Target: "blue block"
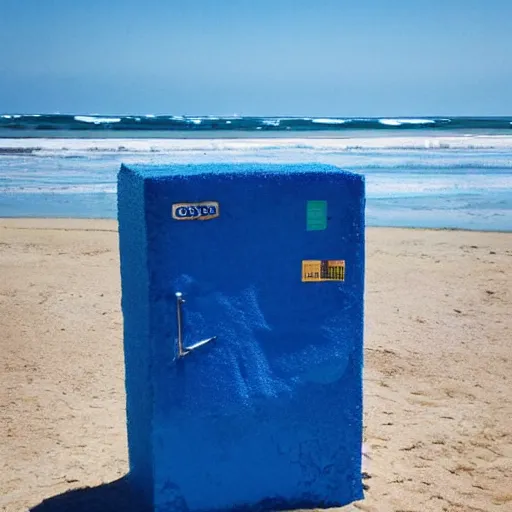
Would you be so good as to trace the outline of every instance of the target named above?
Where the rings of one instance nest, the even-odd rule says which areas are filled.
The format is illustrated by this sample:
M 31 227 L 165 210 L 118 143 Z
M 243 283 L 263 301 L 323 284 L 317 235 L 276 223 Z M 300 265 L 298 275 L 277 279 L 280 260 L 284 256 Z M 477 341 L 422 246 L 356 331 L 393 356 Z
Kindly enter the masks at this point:
M 361 176 L 320 164 L 288 165 L 249 164 L 173 165 L 120 167 L 118 200 L 130 471 L 129 480 L 149 510 L 181 512 L 236 510 L 281 510 L 341 506 L 363 498 L 361 474 L 364 257 L 364 180 Z M 178 308 L 181 313 L 184 346 L 212 337 L 217 338 L 180 358 L 178 346 Z M 176 292 L 181 292 L 186 302 L 179 307 Z M 185 209 L 172 206 L 187 202 Z M 205 207 L 194 207 L 201 202 L 209 202 Z M 316 281 L 318 268 L 323 280 Z

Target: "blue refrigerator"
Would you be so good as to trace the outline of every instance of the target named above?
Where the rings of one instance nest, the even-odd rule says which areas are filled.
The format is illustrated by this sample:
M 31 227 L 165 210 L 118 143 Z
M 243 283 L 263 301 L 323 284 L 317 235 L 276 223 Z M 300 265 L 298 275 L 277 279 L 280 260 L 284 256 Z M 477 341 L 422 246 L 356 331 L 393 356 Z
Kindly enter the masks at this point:
M 154 166 L 122 166 L 118 178 L 118 208 L 124 328 L 127 421 L 130 465 L 129 482 L 148 510 L 183 512 L 234 510 L 284 510 L 340 506 L 363 498 L 361 474 L 364 258 L 364 177 L 325 165 L 230 164 L 170 165 Z

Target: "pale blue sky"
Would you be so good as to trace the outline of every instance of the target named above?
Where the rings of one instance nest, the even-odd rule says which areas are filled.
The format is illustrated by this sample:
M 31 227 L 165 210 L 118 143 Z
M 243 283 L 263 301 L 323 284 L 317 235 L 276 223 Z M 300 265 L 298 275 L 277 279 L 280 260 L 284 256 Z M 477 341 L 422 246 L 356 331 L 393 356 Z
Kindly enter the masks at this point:
M 210 115 L 383 116 L 454 115 L 512 115 L 512 0 L 133 0 L 0 0 L 0 113 L 103 113 L 107 114 L 152 113 Z

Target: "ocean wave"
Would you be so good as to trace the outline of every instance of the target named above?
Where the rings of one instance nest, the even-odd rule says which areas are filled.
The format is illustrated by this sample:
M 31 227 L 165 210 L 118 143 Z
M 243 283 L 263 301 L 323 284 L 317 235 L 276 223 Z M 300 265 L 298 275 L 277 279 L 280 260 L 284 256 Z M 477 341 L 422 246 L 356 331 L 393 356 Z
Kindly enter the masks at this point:
M 264 125 L 277 127 L 278 126 L 280 125 L 281 120 L 279 119 L 263 119 L 262 122 Z
M 310 120 L 312 121 L 310 122 L 317 124 L 337 125 L 341 125 L 346 123 L 349 121 L 346 119 L 326 118 L 315 118 Z
M 458 175 L 445 174 L 440 176 L 431 174 L 427 175 L 402 174 L 398 180 L 396 175 L 387 176 L 367 174 L 366 195 L 371 198 L 380 198 L 392 196 L 405 196 L 455 194 L 471 194 L 480 193 L 484 191 L 488 193 L 497 193 L 510 191 L 512 186 L 512 175 L 490 177 L 486 174 L 468 175 L 462 181 Z
M 40 155 L 54 155 L 58 153 L 76 154 L 95 153 L 164 153 L 168 154 L 186 152 L 238 152 L 289 151 L 316 152 L 338 154 L 369 154 L 373 152 L 385 152 L 389 154 L 395 152 L 402 157 L 404 151 L 433 155 L 438 154 L 447 155 L 462 151 L 481 151 L 485 157 L 485 151 L 500 152 L 510 156 L 512 149 L 512 134 L 499 136 L 477 136 L 423 137 L 419 136 L 397 137 L 307 138 L 184 138 L 180 139 L 164 138 L 46 138 L 0 138 L 0 151 L 5 153 L 28 152 L 36 152 Z
M 0 155 L 30 155 L 36 153 L 42 149 L 39 147 L 0 147 Z
M 435 117 L 415 118 L 348 118 L 326 117 L 270 117 L 162 115 L 151 114 L 141 115 L 111 115 L 85 114 L 75 115 L 53 114 L 37 114 L 23 115 L 7 113 L 0 115 L 0 129 L 17 133 L 17 136 L 23 136 L 23 130 L 35 130 L 59 132 L 94 130 L 125 131 L 207 131 L 289 131 L 294 132 L 317 131 L 339 132 L 363 130 L 398 130 L 403 131 L 426 130 L 510 130 L 512 126 L 512 117 L 466 118 L 439 118 Z
M 85 184 L 74 184 L 40 185 L 28 185 L 8 186 L 0 187 L 0 194 L 12 195 L 15 194 L 67 194 L 115 194 L 117 191 L 117 186 L 114 180 L 112 183 L 93 184 L 89 185 Z
M 431 119 L 400 119 L 391 118 L 387 119 L 380 119 L 377 121 L 381 124 L 389 126 L 400 126 L 406 124 L 416 125 L 435 124 L 435 120 Z
M 95 124 L 112 123 L 117 123 L 121 122 L 121 118 L 117 117 L 106 117 L 84 116 L 80 116 L 76 115 L 78 116 L 74 116 L 74 119 L 79 122 L 91 123 Z

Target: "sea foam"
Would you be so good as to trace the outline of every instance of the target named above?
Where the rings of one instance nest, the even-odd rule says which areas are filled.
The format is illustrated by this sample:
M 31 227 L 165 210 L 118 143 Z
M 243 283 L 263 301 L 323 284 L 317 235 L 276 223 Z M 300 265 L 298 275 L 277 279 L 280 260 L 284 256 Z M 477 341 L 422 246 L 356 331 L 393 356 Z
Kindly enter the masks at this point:
M 389 126 L 400 126 L 406 124 L 418 125 L 429 124 L 433 124 L 436 122 L 431 119 L 399 119 L 391 118 L 387 119 L 386 118 L 382 119 L 379 119 L 379 123 Z
M 315 118 L 310 120 L 312 121 L 310 122 L 317 124 L 338 125 L 344 124 L 347 123 L 347 119 L 326 118 Z
M 122 119 L 118 117 L 106 117 L 84 116 L 74 116 L 74 120 L 81 122 L 97 124 L 110 123 L 119 123 Z
M 315 137 L 209 138 L 0 138 L 0 216 L 48 215 L 115 216 L 115 191 L 116 175 L 121 163 L 170 163 L 259 162 L 294 163 L 317 162 L 331 164 L 366 175 L 368 219 L 373 224 L 512 230 L 512 135 L 464 135 L 410 136 L 377 136 L 342 138 Z
M 509 155 L 512 150 L 512 135 L 473 135 L 447 136 L 426 137 L 416 136 L 375 137 L 323 138 L 278 137 L 274 138 L 182 138 L 178 139 L 168 138 L 0 138 L 0 153 L 30 151 L 34 153 L 53 155 L 62 151 L 68 156 L 74 153 L 81 154 L 89 152 L 150 153 L 171 154 L 177 152 L 225 151 L 242 152 L 284 150 L 345 153 L 380 151 L 397 151 L 402 155 L 404 150 L 417 151 L 425 153 L 442 151 L 445 156 L 456 150 L 485 150 L 506 151 Z

